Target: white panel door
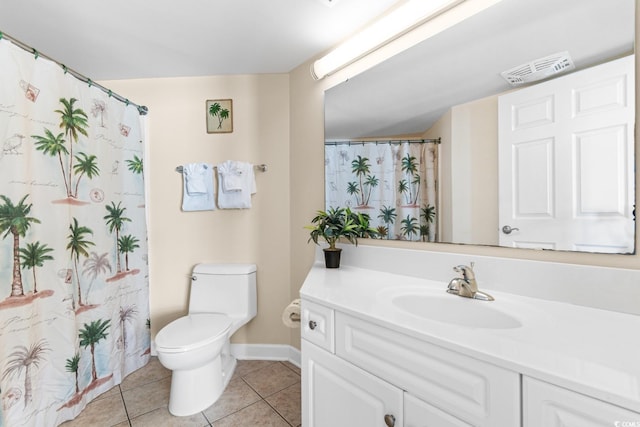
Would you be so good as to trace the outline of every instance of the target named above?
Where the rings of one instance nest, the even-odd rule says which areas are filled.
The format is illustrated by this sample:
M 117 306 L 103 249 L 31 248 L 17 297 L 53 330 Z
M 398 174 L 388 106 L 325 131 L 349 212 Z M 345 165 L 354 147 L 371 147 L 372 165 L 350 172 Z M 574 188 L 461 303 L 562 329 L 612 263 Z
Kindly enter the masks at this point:
M 633 252 L 635 229 L 633 213 L 634 205 L 634 95 L 634 56 L 630 56 L 500 96 L 499 101 L 499 183 L 500 246 L 616 253 Z
M 403 426 L 403 391 L 306 341 L 302 339 L 302 425 L 306 427 L 368 427 Z

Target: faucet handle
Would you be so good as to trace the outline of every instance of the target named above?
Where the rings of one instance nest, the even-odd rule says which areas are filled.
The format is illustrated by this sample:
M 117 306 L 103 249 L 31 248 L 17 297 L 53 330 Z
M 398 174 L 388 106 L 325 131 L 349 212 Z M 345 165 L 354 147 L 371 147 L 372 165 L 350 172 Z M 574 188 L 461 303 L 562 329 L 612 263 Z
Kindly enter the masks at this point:
M 471 280 L 475 279 L 475 273 L 473 269 L 474 264 L 475 263 L 471 261 L 470 266 L 464 265 L 459 265 L 456 267 L 454 267 L 454 270 L 462 275 L 462 277 L 466 280 Z
M 455 294 L 459 294 L 460 290 L 460 281 L 464 279 L 458 278 L 453 278 L 449 283 L 446 291 L 449 293 Z

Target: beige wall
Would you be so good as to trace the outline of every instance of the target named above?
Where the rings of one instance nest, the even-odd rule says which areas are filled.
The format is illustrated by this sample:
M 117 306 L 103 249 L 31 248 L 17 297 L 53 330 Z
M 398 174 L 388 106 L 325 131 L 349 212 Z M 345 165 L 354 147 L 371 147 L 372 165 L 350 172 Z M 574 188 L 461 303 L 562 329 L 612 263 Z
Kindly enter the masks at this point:
M 437 240 L 442 241 L 452 241 L 453 229 L 452 214 L 452 170 L 450 166 L 453 162 L 452 157 L 452 110 L 445 112 L 433 126 L 424 133 L 423 137 L 427 139 L 441 138 L 441 143 L 438 148 L 438 158 L 439 162 L 438 167 L 438 205 L 435 210 L 438 212 L 438 233 Z
M 470 131 L 472 157 L 471 174 L 472 193 L 471 226 L 472 234 L 471 241 L 490 245 L 498 245 L 498 235 L 495 231 L 499 229 L 498 212 L 498 122 L 497 118 L 498 104 L 498 97 L 494 96 L 474 101 L 459 107 L 469 110 L 467 126 Z
M 497 96 L 492 96 L 453 107 L 440 117 L 421 137 L 426 138 L 440 138 L 439 152 L 438 195 L 439 228 L 438 241 L 464 243 L 473 242 L 478 244 L 491 245 L 498 244 L 496 232 L 498 225 L 497 113 Z
M 234 336 L 233 342 L 290 344 L 290 332 L 280 321 L 282 309 L 290 302 L 290 188 L 289 76 L 282 75 L 249 75 L 116 81 L 104 82 L 105 86 L 148 108 L 149 146 L 145 166 L 149 182 L 148 206 L 149 216 L 150 294 L 152 335 L 171 320 L 186 313 L 187 307 L 190 271 L 195 264 L 202 262 L 256 262 L 258 271 L 258 316 Z M 223 210 L 199 212 L 181 212 L 182 178 L 175 170 L 176 166 L 192 162 L 207 162 L 215 164 L 229 159 L 267 164 L 267 173 L 256 172 L 257 193 L 252 198 L 253 208 L 246 210 Z M 233 99 L 233 132 L 229 134 L 207 134 L 205 124 L 205 100 L 228 98 Z

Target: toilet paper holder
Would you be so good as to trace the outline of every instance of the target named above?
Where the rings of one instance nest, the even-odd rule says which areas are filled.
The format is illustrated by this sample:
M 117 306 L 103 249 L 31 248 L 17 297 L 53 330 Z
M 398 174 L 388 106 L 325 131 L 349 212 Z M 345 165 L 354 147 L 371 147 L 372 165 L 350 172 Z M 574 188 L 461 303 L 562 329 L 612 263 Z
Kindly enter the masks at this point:
M 282 317 L 282 321 L 285 326 L 292 328 L 299 328 L 301 320 L 300 305 L 300 299 L 295 299 L 283 310 Z

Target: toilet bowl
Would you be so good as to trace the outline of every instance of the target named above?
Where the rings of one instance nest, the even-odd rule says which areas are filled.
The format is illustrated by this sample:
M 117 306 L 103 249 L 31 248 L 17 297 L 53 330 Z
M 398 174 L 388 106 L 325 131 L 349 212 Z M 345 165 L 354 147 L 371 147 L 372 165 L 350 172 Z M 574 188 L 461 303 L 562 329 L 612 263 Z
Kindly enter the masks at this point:
M 229 351 L 229 341 L 232 334 L 256 315 L 257 307 L 256 298 L 255 265 L 235 264 L 199 264 L 194 269 L 192 278 L 189 310 L 188 314 L 173 321 L 160 330 L 155 338 L 155 347 L 160 363 L 172 372 L 169 411 L 174 416 L 188 416 L 202 411 L 213 404 L 220 396 L 230 380 L 236 365 L 236 361 Z
M 222 393 L 226 385 L 221 374 L 222 370 L 221 351 L 229 336 L 231 321 L 226 315 L 201 313 L 188 315 L 172 322 L 160 331 L 156 337 L 156 349 L 160 363 L 168 369 L 172 370 L 171 390 L 183 390 L 170 394 L 169 411 L 175 416 L 187 416 L 198 412 L 214 403 Z

